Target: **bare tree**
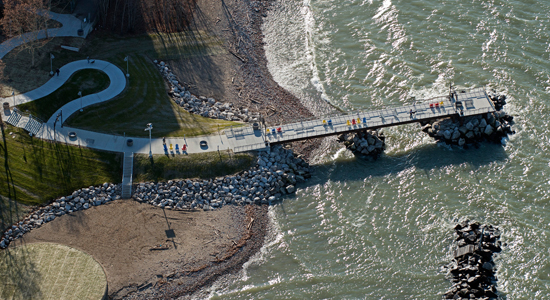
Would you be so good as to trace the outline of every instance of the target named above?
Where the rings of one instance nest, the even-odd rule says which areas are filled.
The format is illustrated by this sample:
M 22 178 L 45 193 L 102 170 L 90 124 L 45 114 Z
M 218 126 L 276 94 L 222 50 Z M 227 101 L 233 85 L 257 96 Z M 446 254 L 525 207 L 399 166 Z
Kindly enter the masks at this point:
M 35 54 L 36 50 L 44 46 L 48 41 L 47 22 L 49 18 L 49 11 L 42 0 L 10 0 L 4 2 L 4 16 L 0 22 L 4 33 L 9 37 L 19 37 L 24 42 L 21 46 L 22 50 L 27 49 L 31 55 L 32 59 L 31 65 L 34 66 L 35 60 Z

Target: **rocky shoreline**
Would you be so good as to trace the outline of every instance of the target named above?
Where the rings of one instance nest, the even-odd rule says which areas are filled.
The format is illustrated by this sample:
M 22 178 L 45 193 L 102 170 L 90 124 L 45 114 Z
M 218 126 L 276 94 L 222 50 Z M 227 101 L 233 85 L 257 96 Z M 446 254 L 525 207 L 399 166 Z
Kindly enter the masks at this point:
M 447 267 L 447 276 L 453 284 L 451 288 L 444 294 L 443 299 L 498 299 L 498 294 L 496 284 L 497 280 L 495 276 L 496 269 L 492 254 L 501 252 L 500 233 L 499 229 L 491 225 L 480 224 L 479 222 L 470 222 L 467 220 L 455 226 L 456 240 L 457 249 L 453 254 L 453 260 Z

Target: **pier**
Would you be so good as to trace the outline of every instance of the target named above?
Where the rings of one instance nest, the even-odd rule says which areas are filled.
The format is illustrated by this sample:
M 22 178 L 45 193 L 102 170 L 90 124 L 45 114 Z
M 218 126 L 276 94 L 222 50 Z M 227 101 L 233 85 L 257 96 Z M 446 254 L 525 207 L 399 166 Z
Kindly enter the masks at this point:
M 264 149 L 270 145 L 328 136 L 371 129 L 376 129 L 454 116 L 463 117 L 491 113 L 496 111 L 492 102 L 488 97 L 484 88 L 476 88 L 468 90 L 462 90 L 453 92 L 448 95 L 422 100 L 410 105 L 406 105 L 399 107 L 370 111 L 349 112 L 341 114 L 275 126 L 250 126 L 231 129 L 225 131 L 226 137 L 234 152 L 240 152 Z

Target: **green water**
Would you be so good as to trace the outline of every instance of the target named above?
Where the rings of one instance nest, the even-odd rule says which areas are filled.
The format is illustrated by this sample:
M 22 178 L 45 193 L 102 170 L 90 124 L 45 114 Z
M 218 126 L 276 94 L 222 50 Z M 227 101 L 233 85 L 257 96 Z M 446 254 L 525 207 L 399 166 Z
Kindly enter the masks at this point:
M 498 286 L 502 299 L 550 299 L 550 237 L 549 176 L 550 106 L 548 94 L 550 87 L 549 39 L 550 3 L 543 1 L 317 1 L 279 0 L 267 17 L 264 28 L 269 68 L 278 82 L 297 96 L 315 113 L 322 114 L 329 110 L 324 100 L 345 109 L 373 109 L 407 103 L 412 95 L 418 99 L 446 93 L 450 83 L 463 87 L 486 86 L 509 95 L 506 111 L 515 116 L 517 134 L 504 141 L 505 145 L 482 144 L 478 149 L 463 149 L 438 145 L 421 132 L 418 125 L 402 126 L 384 130 L 388 137 L 386 154 L 375 162 L 355 157 L 330 140 L 325 142 L 317 159 L 313 178 L 299 186 L 297 193 L 271 206 L 272 227 L 264 249 L 243 268 L 235 281 L 217 284 L 209 291 L 211 299 L 438 299 L 451 286 L 442 267 L 450 261 L 454 223 L 467 218 L 500 226 L 507 247 L 496 257 Z

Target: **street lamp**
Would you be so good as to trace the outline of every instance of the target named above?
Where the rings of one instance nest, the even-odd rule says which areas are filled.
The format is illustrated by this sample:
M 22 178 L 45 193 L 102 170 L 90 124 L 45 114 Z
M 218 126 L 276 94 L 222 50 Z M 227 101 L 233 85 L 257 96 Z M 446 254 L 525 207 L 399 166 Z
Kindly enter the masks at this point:
M 82 91 L 79 91 L 78 94 L 79 97 L 80 95 L 80 101 L 81 107 L 80 112 L 83 112 L 82 103 Z
M 53 70 L 53 59 L 55 58 L 53 54 L 50 54 L 50 59 L 51 69 L 50 74 L 52 77 L 54 73 Z
M 130 76 L 129 74 L 129 64 L 128 66 L 129 62 L 128 64 L 129 60 L 129 56 L 127 56 L 124 58 L 124 62 L 125 60 L 127 63 L 127 70 L 126 77 L 130 78 L 128 77 Z
M 149 131 L 150 145 L 149 159 L 150 158 L 152 158 L 151 141 L 151 132 L 153 128 L 152 125 L 152 123 L 148 123 L 147 126 L 147 128 L 145 128 L 145 131 Z

